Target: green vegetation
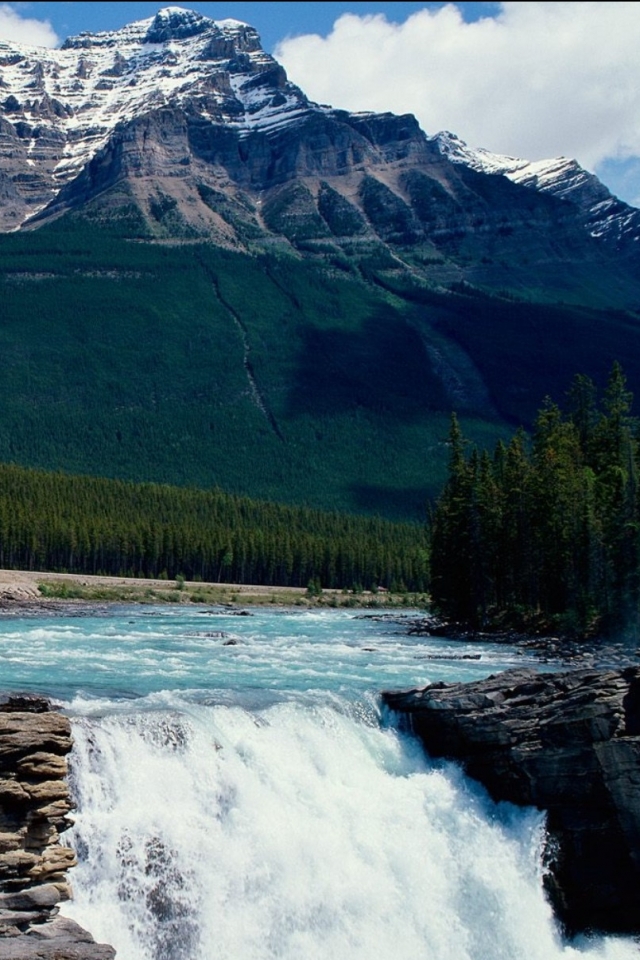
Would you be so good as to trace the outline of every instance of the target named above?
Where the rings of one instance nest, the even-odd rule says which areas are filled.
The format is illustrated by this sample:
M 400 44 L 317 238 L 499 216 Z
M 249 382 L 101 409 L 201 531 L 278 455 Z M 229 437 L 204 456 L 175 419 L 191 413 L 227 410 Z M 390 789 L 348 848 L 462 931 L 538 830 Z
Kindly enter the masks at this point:
M 407 607 L 428 608 L 428 597 L 424 592 L 408 593 L 379 592 L 375 589 L 370 592 L 322 589 L 319 594 L 292 587 L 245 587 L 235 584 L 231 585 L 205 584 L 185 586 L 182 591 L 159 586 L 158 581 L 129 581 L 117 580 L 112 584 L 86 577 L 79 581 L 72 578 L 52 580 L 50 574 L 45 574 L 38 585 L 41 596 L 47 599 L 84 601 L 88 603 L 105 602 L 135 603 L 140 604 L 185 603 L 244 607 L 269 605 L 314 607 L 318 606 L 373 609 Z
M 449 410 L 456 409 L 466 435 L 481 446 L 492 445 L 516 424 L 531 425 L 539 398 L 566 383 L 577 367 L 601 383 L 615 355 L 627 357 L 630 384 L 640 384 L 640 326 L 636 315 L 490 296 L 467 283 L 448 293 L 411 277 L 380 243 L 364 260 L 359 238 L 337 258 L 329 254 L 310 260 L 280 250 L 248 256 L 203 241 L 155 242 L 146 235 L 127 206 L 121 215 L 97 224 L 71 213 L 35 231 L 0 236 L 0 461 L 38 468 L 129 480 L 221 489 L 253 498 L 412 521 L 425 521 L 429 499 L 438 495 L 446 479 L 446 441 Z M 322 199 L 341 230 L 358 229 L 328 189 Z M 238 212 L 250 224 L 253 213 L 238 203 Z
M 363 584 L 368 589 L 381 585 L 390 588 L 402 583 L 413 592 L 426 589 L 428 555 L 424 526 L 276 505 L 229 495 L 217 490 L 206 491 L 43 472 L 5 464 L 0 467 L 0 568 L 167 579 L 178 598 L 185 592 L 185 581 L 206 581 L 306 587 L 312 581 L 318 590 Z
M 575 378 L 570 392 L 568 413 L 547 399 L 537 417 L 530 450 L 523 431 L 517 432 L 507 447 L 499 442 L 493 455 L 473 449 L 467 453 L 457 419 L 452 419 L 449 478 L 434 515 L 432 529 L 432 600 L 448 616 L 481 625 L 497 623 L 554 625 L 568 632 L 637 632 L 640 622 L 640 496 L 637 473 L 640 467 L 640 432 L 637 420 L 631 414 L 632 397 L 619 364 L 614 364 L 600 403 L 593 382 L 583 374 Z
M 35 233 L 0 237 L 0 462 L 124 479 L 221 488 L 253 497 L 360 513 L 383 512 L 396 519 L 424 519 L 428 494 L 441 488 L 445 472 L 440 450 L 446 438 L 446 416 L 441 385 L 430 370 L 417 335 L 407 327 L 401 309 L 359 282 L 290 258 L 247 257 L 203 243 L 176 245 L 126 241 L 64 219 Z
M 103 586 L 89 585 L 68 580 L 58 581 L 44 580 L 38 584 L 40 595 L 46 599 L 69 600 L 81 600 L 87 602 L 153 603 L 151 604 L 179 602 L 183 599 L 183 595 L 174 590 L 155 590 L 151 588 L 141 589 L 133 586 L 127 587 L 117 586 Z

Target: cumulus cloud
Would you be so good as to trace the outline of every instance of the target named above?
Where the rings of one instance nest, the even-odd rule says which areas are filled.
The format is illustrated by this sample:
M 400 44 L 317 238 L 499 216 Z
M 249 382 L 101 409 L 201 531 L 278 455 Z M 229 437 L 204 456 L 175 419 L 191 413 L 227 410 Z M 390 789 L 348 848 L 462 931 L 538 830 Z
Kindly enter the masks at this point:
M 18 11 L 8 4 L 0 4 L 0 40 L 22 43 L 33 46 L 55 47 L 58 43 L 59 39 L 49 22 L 21 16 Z
M 594 169 L 607 158 L 638 156 L 640 147 L 640 4 L 633 2 L 531 2 L 498 3 L 497 14 L 467 24 L 455 4 L 418 11 L 401 24 L 389 22 L 383 15 L 341 15 L 328 36 L 308 35 L 283 39 L 274 53 L 291 77 L 313 100 L 348 109 L 415 113 L 427 134 L 449 129 L 474 146 L 483 146 L 495 152 L 536 160 L 561 155 L 577 158 L 587 168 Z

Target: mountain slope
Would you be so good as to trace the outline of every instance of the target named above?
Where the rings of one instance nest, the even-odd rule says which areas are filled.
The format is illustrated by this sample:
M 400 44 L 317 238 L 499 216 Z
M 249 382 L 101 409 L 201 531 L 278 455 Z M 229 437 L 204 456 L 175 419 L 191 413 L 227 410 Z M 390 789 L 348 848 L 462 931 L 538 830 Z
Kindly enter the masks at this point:
M 355 114 L 311 103 L 261 47 L 255 30 L 236 21 L 214 22 L 194 12 L 171 7 L 120 31 L 72 38 L 57 52 L 1 44 L 0 235 L 0 461 L 132 479 L 219 487 L 257 497 L 407 518 L 424 517 L 427 499 L 437 493 L 446 473 L 448 413 L 458 410 L 467 433 L 486 446 L 518 424 L 529 425 L 544 394 L 559 395 L 579 370 L 603 382 L 614 359 L 624 362 L 631 389 L 640 390 L 640 283 L 633 222 L 622 246 L 592 227 L 585 206 L 537 185 L 531 188 L 443 149 L 444 141 L 427 137 L 411 115 Z
M 186 107 L 198 97 L 201 115 L 235 130 L 241 138 L 254 128 L 270 129 L 274 124 L 287 123 L 306 109 L 305 97 L 292 85 L 285 82 L 282 69 L 262 51 L 256 31 L 232 19 L 216 23 L 192 11 L 168 7 L 150 19 L 134 23 L 120 31 L 69 38 L 60 50 L 27 47 L 6 42 L 0 43 L 0 63 L 5 96 L 2 103 L 4 143 L 19 151 L 18 158 L 31 171 L 31 177 L 13 178 L 13 191 L 6 190 L 13 200 L 12 210 L 2 209 L 6 225 L 17 225 L 44 207 L 107 143 L 116 128 L 167 104 Z M 241 90 L 238 80 L 259 79 Z M 13 169 L 5 154 L 4 170 Z
M 482 148 L 472 149 L 457 136 L 448 132 L 442 132 L 431 138 L 443 155 L 455 162 L 484 173 L 505 175 L 513 182 L 573 203 L 583 213 L 585 226 L 591 236 L 600 238 L 619 251 L 640 243 L 640 211 L 614 196 L 595 175 L 588 172 L 575 161 L 564 157 L 532 162 L 526 160 L 492 153 Z
M 438 493 L 446 471 L 449 411 L 458 409 L 466 433 L 485 446 L 533 417 L 545 392 L 560 398 L 576 370 L 586 371 L 603 383 L 613 360 L 622 357 L 632 385 L 640 383 L 640 324 L 633 314 L 478 296 L 472 289 L 446 294 L 373 270 L 371 284 L 327 265 L 268 254 L 251 256 L 205 243 L 167 244 L 121 241 L 69 215 L 37 231 L 0 237 L 0 461 L 131 479 L 214 486 L 260 498 L 413 519 L 425 516 L 427 498 Z

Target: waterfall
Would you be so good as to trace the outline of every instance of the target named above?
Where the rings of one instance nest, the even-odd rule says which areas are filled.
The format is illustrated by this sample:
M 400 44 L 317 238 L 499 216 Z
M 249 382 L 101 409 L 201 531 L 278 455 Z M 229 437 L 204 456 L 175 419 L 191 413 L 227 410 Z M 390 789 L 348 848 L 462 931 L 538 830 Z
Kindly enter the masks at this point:
M 629 939 L 601 938 L 570 944 L 563 942 L 542 892 L 540 851 L 545 823 L 540 812 L 493 804 L 480 787 L 467 780 L 455 765 L 429 762 L 418 743 L 395 729 L 382 727 L 373 702 L 330 698 L 324 704 L 293 699 L 250 711 L 241 706 L 193 703 L 170 694 L 137 702 L 91 708 L 73 719 L 72 785 L 78 804 L 76 822 L 66 838 L 78 851 L 79 864 L 72 876 L 76 899 L 64 908 L 99 940 L 113 943 L 121 960 L 374 960 L 557 960 L 583 956 L 620 960 L 639 956 Z

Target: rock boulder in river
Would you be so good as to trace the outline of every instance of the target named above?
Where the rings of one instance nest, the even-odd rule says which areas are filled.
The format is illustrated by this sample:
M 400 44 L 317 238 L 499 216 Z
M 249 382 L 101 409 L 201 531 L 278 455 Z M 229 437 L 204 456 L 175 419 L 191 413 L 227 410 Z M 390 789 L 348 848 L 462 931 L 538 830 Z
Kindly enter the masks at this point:
M 569 932 L 591 930 L 640 933 L 640 668 L 632 667 L 619 671 L 578 670 L 541 674 L 531 670 L 512 670 L 474 683 L 436 683 L 421 690 L 383 695 L 387 707 L 404 715 L 431 755 L 461 761 L 467 773 L 482 783 L 495 800 L 535 806 L 548 812 L 545 887 L 558 916 Z
M 67 782 L 67 755 L 72 745 L 70 722 L 66 717 L 50 710 L 48 701 L 35 697 L 15 697 L 0 705 L 0 960 L 113 960 L 115 952 L 111 946 L 98 943 L 74 921 L 58 916 L 58 904 L 72 895 L 66 873 L 76 862 L 73 850 L 61 844 L 59 834 L 69 825 L 68 814 L 73 807 Z

